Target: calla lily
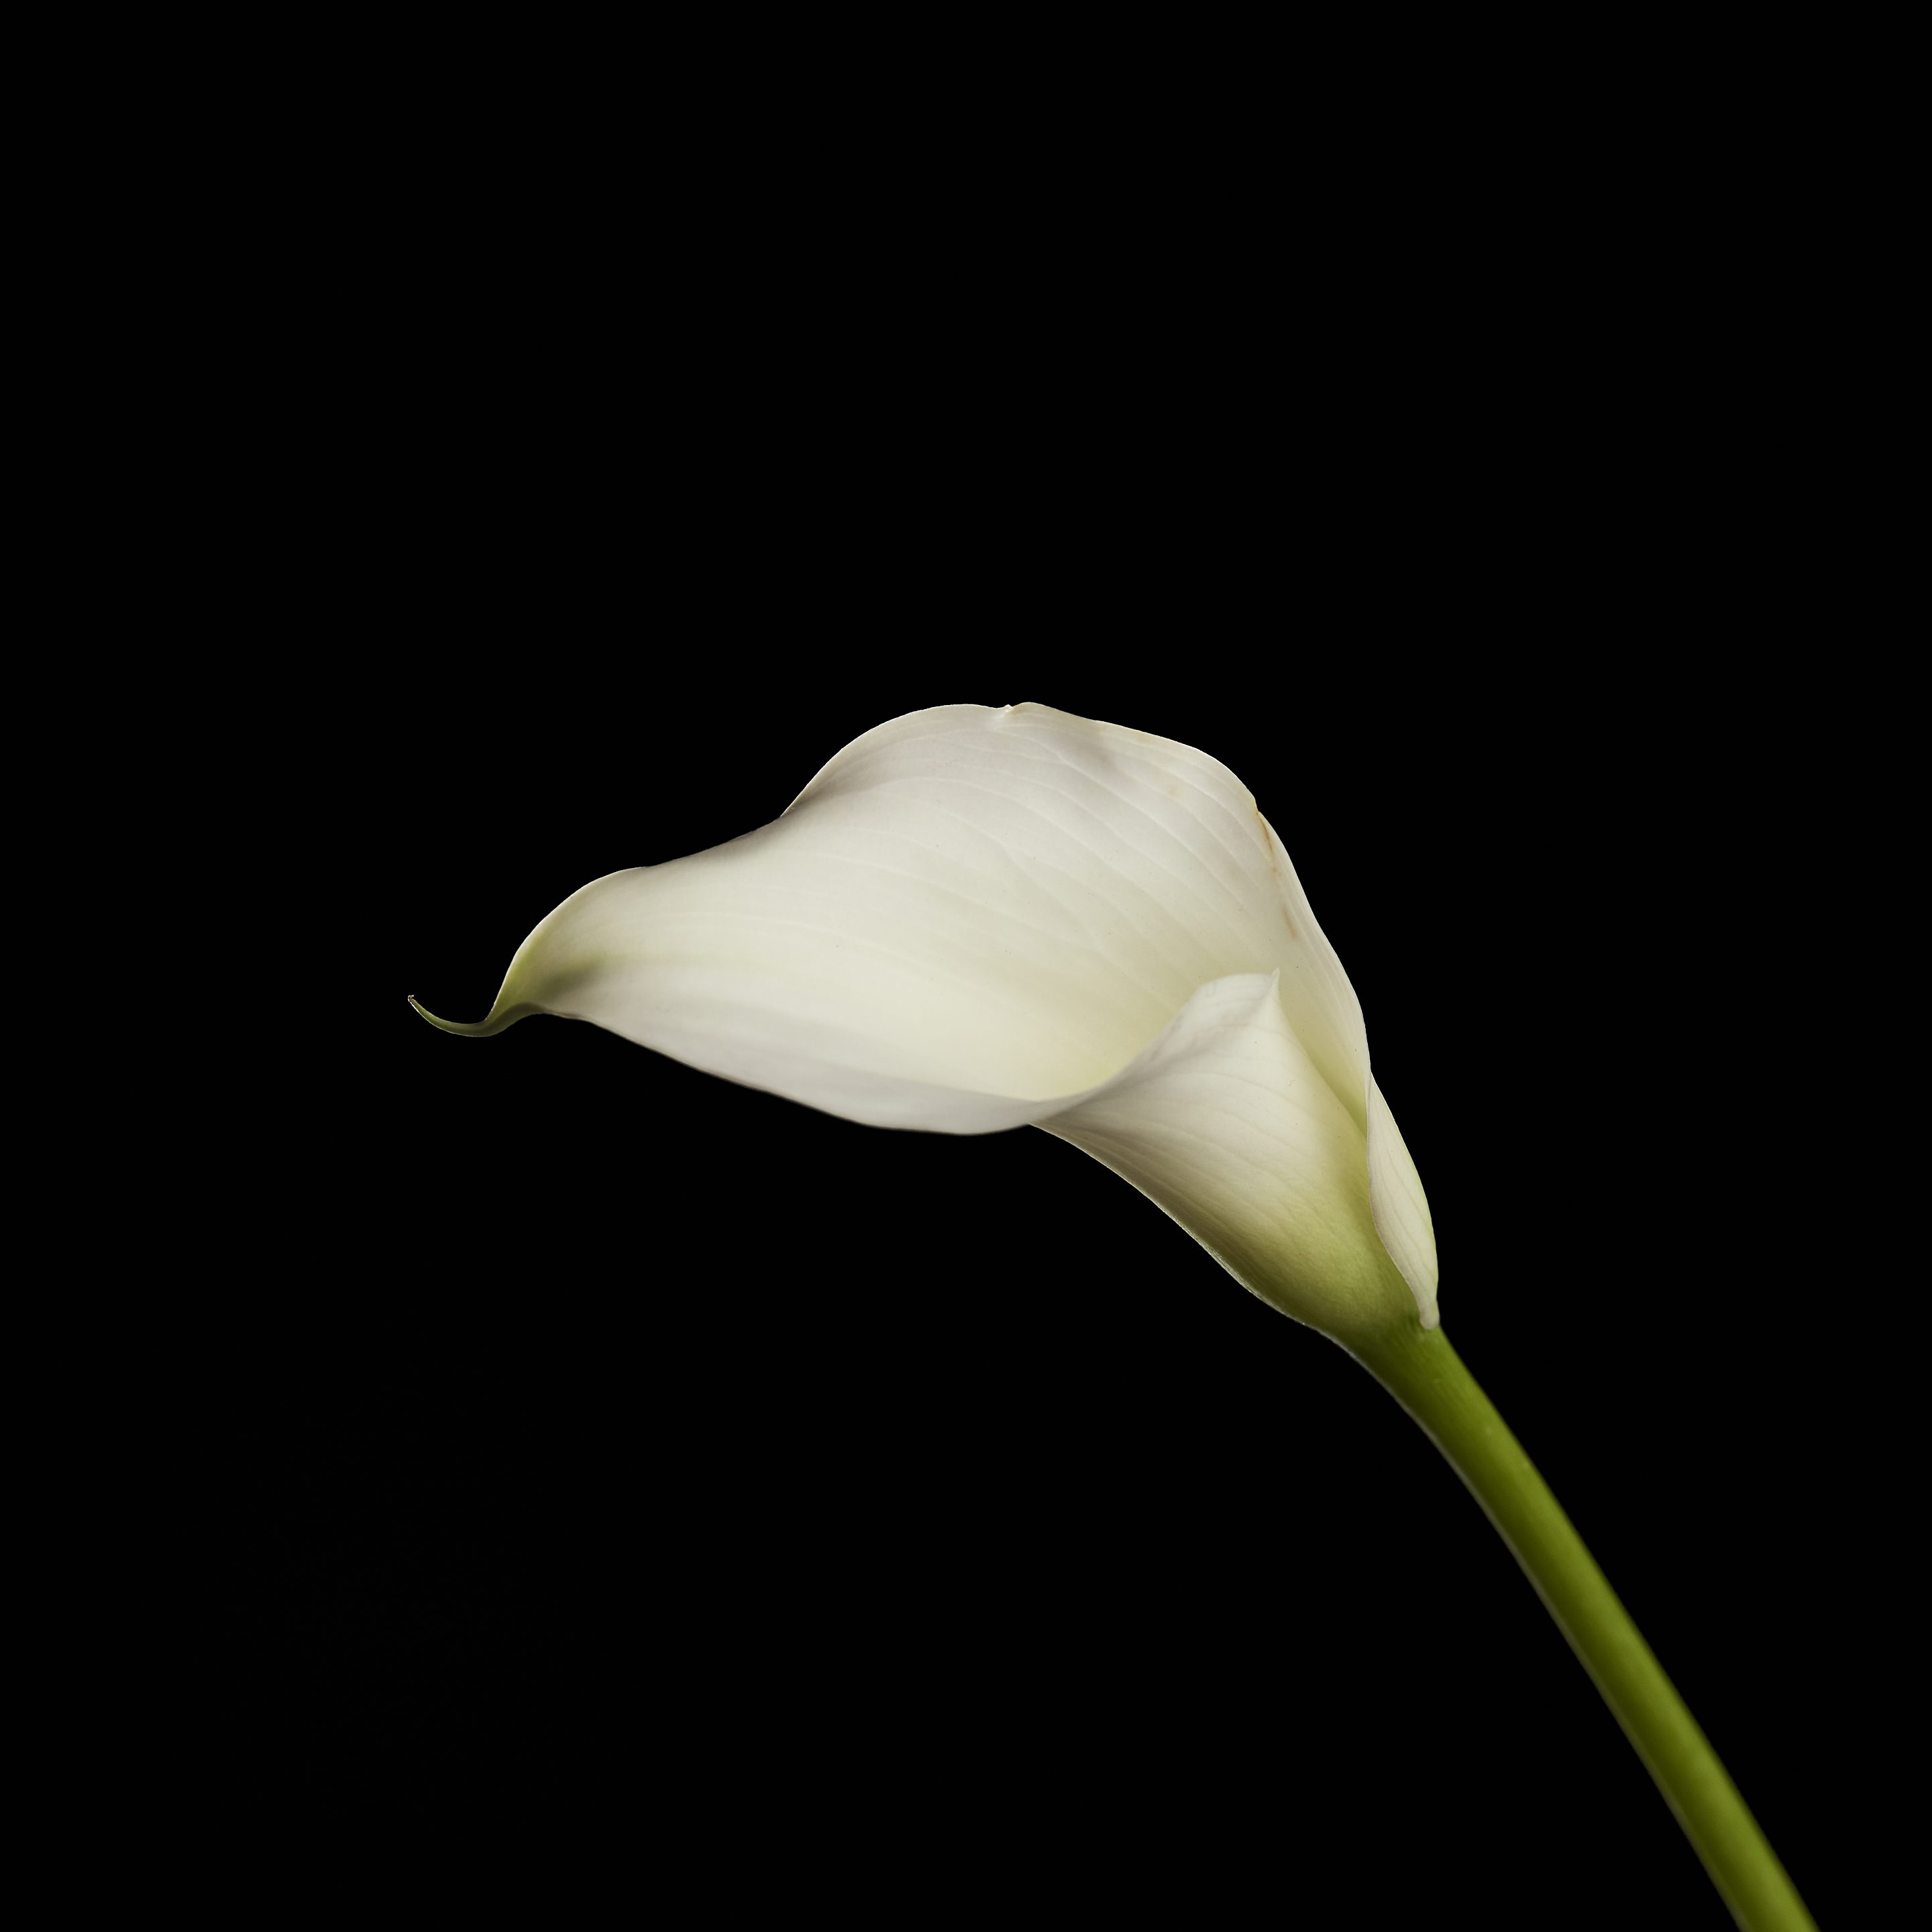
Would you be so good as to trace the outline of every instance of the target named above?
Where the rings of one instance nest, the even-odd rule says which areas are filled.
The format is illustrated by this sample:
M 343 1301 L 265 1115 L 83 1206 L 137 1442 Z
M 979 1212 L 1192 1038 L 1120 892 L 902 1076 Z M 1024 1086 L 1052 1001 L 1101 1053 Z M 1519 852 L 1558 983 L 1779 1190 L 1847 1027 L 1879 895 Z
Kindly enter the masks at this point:
M 1083 1148 L 1153 1199 L 1258 1297 L 1344 1344 L 1423 1426 L 1485 1508 L 1630 1737 L 1741 1925 L 1816 1929 L 1717 1757 L 1540 1477 L 1438 1328 L 1433 1228 L 1419 1178 L 1373 1075 L 1360 1004 L 1276 835 L 1239 779 L 1211 757 L 1168 740 L 1031 705 L 936 706 L 880 724 L 839 752 L 776 821 L 707 853 L 593 880 L 550 913 L 518 949 L 490 1014 L 468 1026 L 425 1016 L 449 1033 L 490 1035 L 534 1012 L 584 1018 L 700 1069 L 866 1124 L 969 1135 L 1034 1124 Z
M 451 1032 L 488 1035 L 537 1012 L 586 1019 L 698 1068 L 866 1124 L 968 1135 L 1036 1125 L 1084 1150 L 1151 1198 L 1252 1292 L 1282 1311 L 1346 1342 L 1405 1318 L 1436 1326 L 1437 1264 L 1432 1222 L 1417 1170 L 1372 1074 L 1360 1005 L 1276 836 L 1238 778 L 1216 760 L 1174 741 L 1036 705 L 936 706 L 879 725 L 832 758 L 778 820 L 710 852 L 599 878 L 559 905 L 519 948 L 489 1016 Z

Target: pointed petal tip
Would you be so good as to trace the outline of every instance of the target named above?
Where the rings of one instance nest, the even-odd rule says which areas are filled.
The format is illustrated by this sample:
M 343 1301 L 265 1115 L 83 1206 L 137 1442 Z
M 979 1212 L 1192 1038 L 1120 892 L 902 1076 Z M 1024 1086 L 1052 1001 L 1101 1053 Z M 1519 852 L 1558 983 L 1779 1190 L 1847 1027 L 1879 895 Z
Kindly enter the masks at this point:
M 452 1022 L 438 1017 L 428 1011 L 412 994 L 406 996 L 412 1007 L 432 1026 L 446 1033 L 462 1036 L 479 1037 L 501 1029 L 491 1024 L 490 1018 L 476 1023 Z

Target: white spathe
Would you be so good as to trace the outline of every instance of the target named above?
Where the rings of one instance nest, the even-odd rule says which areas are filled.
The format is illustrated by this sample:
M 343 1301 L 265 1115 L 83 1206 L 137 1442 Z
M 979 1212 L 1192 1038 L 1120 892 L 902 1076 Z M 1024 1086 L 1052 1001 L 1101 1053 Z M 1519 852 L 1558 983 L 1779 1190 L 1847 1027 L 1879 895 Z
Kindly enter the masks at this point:
M 1342 1339 L 1408 1312 L 1433 1328 L 1438 1273 L 1432 1222 L 1417 1171 L 1372 1074 L 1360 1006 L 1275 833 L 1232 771 L 1186 745 L 1027 704 L 932 707 L 878 726 L 833 757 L 778 820 L 709 852 L 594 880 L 551 912 L 518 950 L 489 1016 L 449 1031 L 488 1034 L 539 1011 L 589 1020 L 700 1069 L 865 1124 L 968 1135 L 1036 1124 L 1084 1149 L 1150 1196 L 1263 1300 Z

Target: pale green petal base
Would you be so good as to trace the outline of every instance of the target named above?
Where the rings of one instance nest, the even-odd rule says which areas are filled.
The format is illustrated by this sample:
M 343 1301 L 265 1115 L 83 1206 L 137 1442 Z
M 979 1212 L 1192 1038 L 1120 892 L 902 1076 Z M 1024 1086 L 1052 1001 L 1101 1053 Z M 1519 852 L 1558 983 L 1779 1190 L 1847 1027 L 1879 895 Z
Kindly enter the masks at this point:
M 1814 1922 L 1718 1758 L 1543 1479 L 1443 1334 L 1406 1321 L 1366 1344 L 1347 1345 L 1430 1436 L 1474 1496 L 1521 1565 L 1660 1788 L 1738 1924 L 1750 1932 L 1816 1932 Z

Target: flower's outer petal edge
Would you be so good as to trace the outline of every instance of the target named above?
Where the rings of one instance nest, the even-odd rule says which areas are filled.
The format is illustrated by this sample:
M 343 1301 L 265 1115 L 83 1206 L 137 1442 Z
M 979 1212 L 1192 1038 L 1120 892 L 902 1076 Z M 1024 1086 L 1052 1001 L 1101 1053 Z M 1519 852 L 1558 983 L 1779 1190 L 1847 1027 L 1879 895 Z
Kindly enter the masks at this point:
M 1371 1072 L 1368 1082 L 1369 1119 L 1367 1160 L 1370 1199 L 1376 1232 L 1414 1294 L 1424 1329 L 1437 1328 L 1440 1320 L 1437 1298 L 1439 1269 L 1432 1217 L 1418 1172 L 1385 1099 Z

